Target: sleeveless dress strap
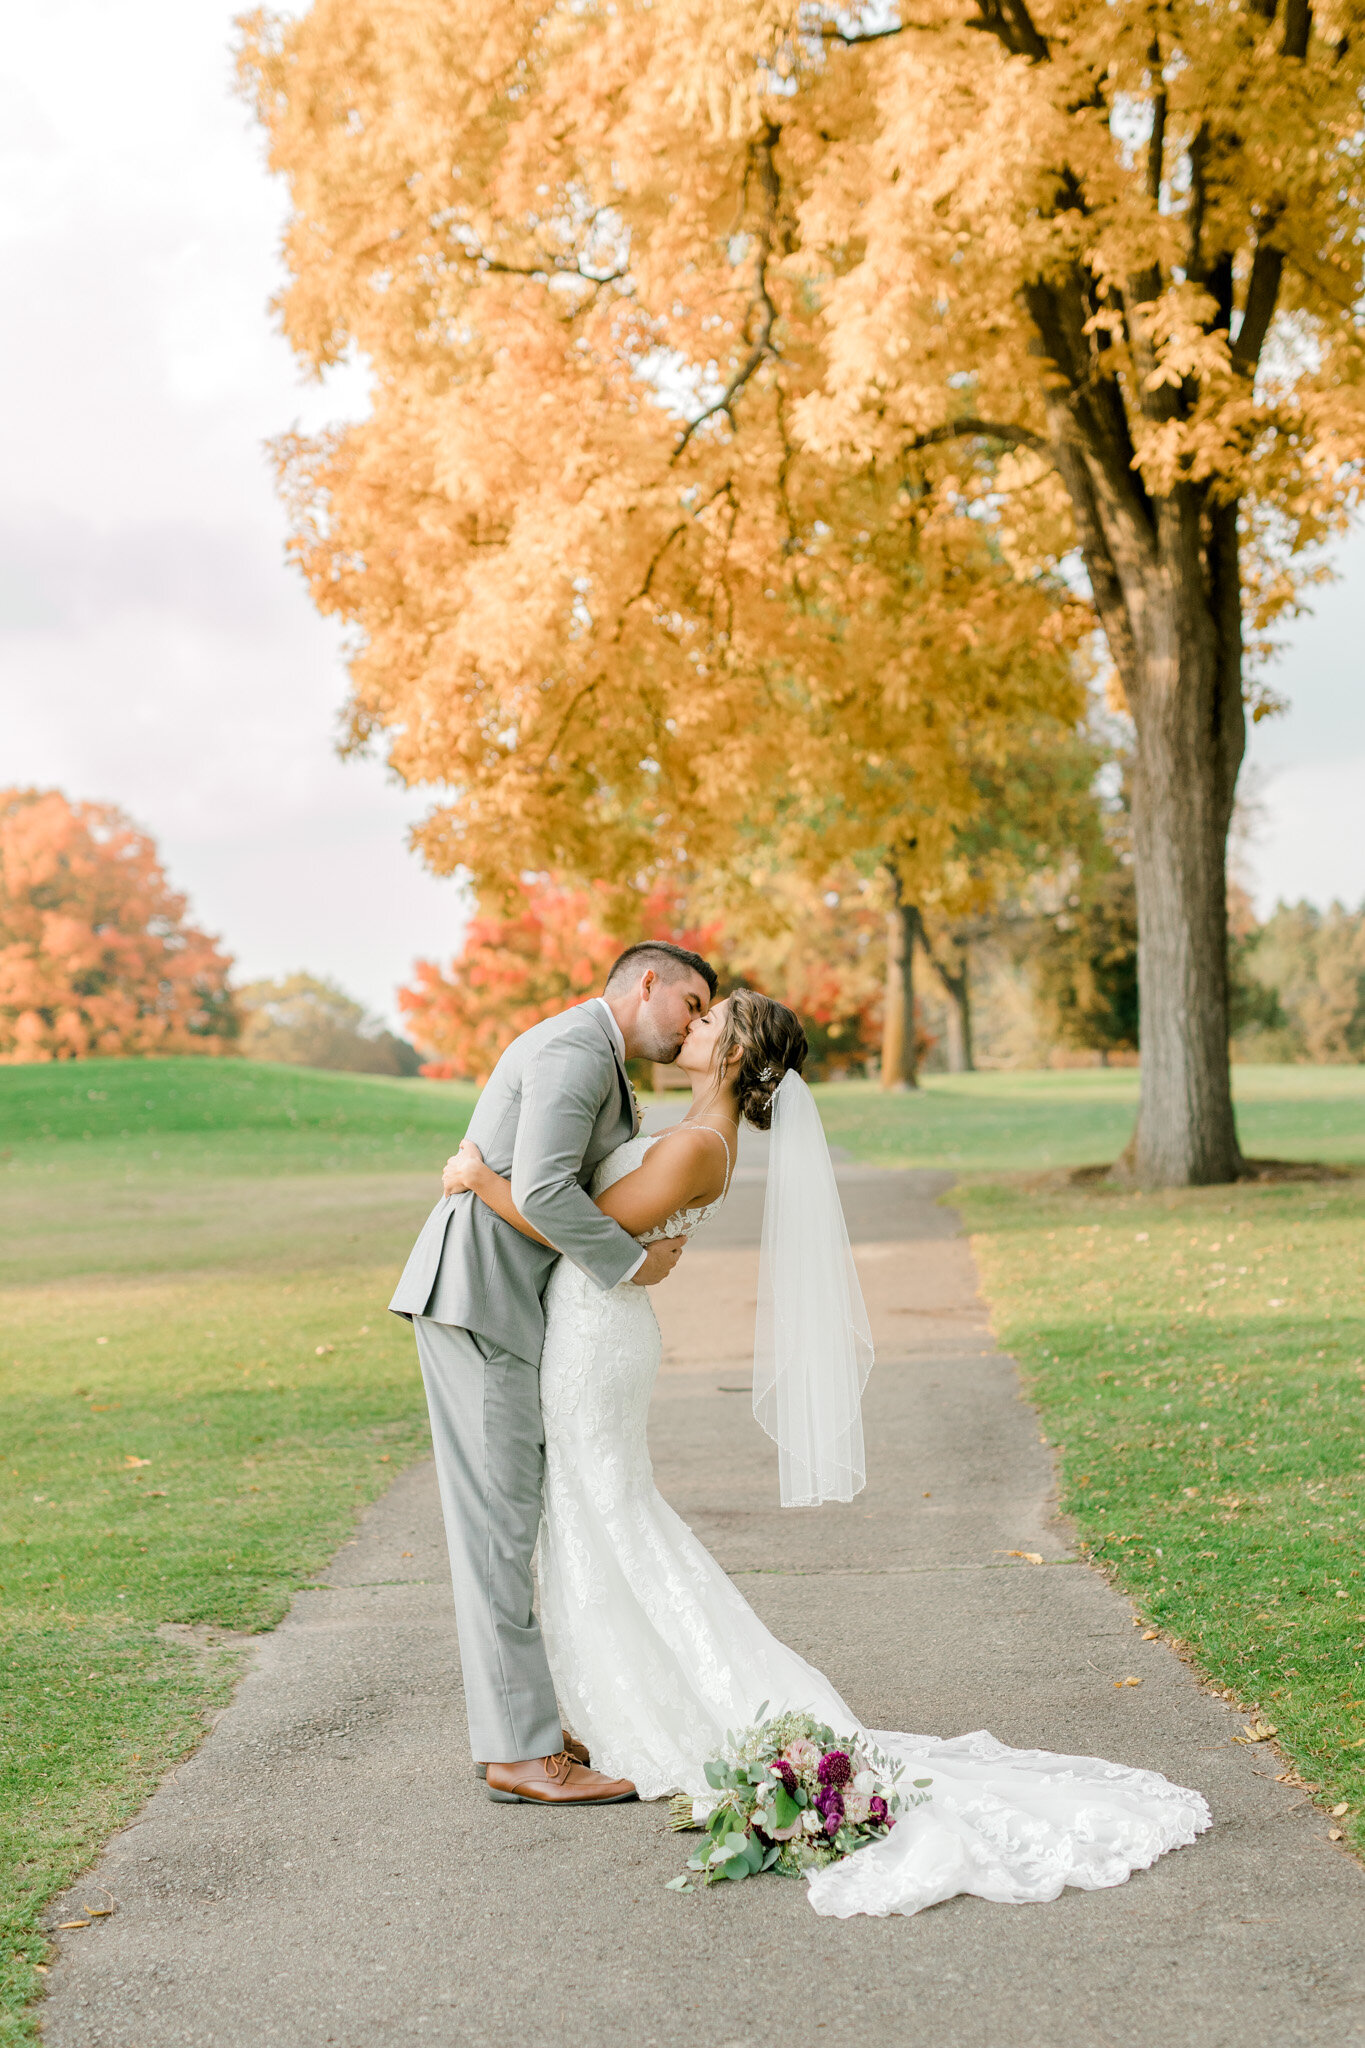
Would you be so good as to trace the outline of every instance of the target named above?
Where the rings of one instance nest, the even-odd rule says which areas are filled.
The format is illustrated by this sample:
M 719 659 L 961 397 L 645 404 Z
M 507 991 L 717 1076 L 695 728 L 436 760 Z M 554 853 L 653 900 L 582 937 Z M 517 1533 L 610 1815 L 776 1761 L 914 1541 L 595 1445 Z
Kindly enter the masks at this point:
M 726 1157 L 725 1176 L 721 1196 L 716 1199 L 723 1201 L 728 1194 L 734 1163 L 731 1158 L 729 1145 L 721 1132 L 713 1127 L 698 1123 L 689 1123 L 684 1120 L 654 1135 L 654 1142 L 684 1129 L 705 1131 L 716 1137 L 723 1147 Z

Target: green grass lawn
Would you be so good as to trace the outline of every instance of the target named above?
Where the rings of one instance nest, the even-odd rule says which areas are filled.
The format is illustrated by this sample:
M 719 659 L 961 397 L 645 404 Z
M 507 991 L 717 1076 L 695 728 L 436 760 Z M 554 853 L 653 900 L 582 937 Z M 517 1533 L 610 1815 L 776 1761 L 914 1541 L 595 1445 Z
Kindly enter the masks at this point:
M 1138 1096 L 1138 1073 L 1132 1068 L 927 1075 L 918 1091 L 887 1095 L 870 1083 L 845 1083 L 816 1088 L 830 1141 L 875 1164 L 947 1168 L 962 1172 L 1032 1171 L 1111 1162 L 1131 1137 Z M 1243 1151 L 1254 1157 L 1314 1159 L 1331 1162 L 1365 1161 L 1365 1067 L 1238 1066 L 1232 1072 Z
M 226 1698 L 240 1659 L 236 1632 L 271 1627 L 369 1503 L 426 1443 L 424 1405 L 409 1332 L 384 1310 L 395 1275 L 467 1119 L 475 1091 L 457 1086 L 180 1058 L 0 1069 L 0 1442 L 0 2043 L 32 2039 L 24 2008 L 41 1981 L 40 1910 L 202 1735 L 205 1712 Z M 1223 1189 L 1154 1198 L 1069 1185 L 1038 1170 L 1113 1158 L 1131 1131 L 1135 1074 L 1091 1072 L 934 1077 L 918 1095 L 888 1097 L 858 1084 L 820 1090 L 831 1138 L 865 1158 L 959 1168 L 1001 1335 L 1021 1359 L 1050 1436 L 1062 1443 L 1067 1502 L 1087 1539 L 1156 1623 L 1190 1643 L 1206 1669 L 1268 1715 L 1306 1776 L 1356 1803 L 1364 1797 L 1362 1499 L 1361 1184 Z M 1244 1146 L 1255 1154 L 1365 1161 L 1365 1071 L 1264 1068 L 1237 1071 Z
M 1365 1283 L 1365 1179 L 1141 1194 L 1101 1185 L 1072 1186 L 1055 1168 L 1113 1159 L 1127 1140 L 1136 1099 L 1136 1073 L 1094 1071 L 933 1077 L 919 1095 L 881 1097 L 868 1087 L 823 1090 L 821 1107 L 831 1138 L 872 1161 L 964 1169 L 953 1198 L 973 1232 L 997 1335 L 1018 1360 L 1062 1469 L 1062 1501 L 1090 1550 L 1158 1629 L 1188 1648 L 1203 1671 L 1276 1732 L 1290 1766 L 1330 1804 L 1348 1803 L 1339 1825 L 1365 1848 Z M 1249 1154 L 1365 1166 L 1365 1068 L 1237 1068 L 1234 1072 L 1243 1147 Z
M 1365 1498 L 1365 1180 L 1324 1185 L 1248 1186 L 1154 1196 L 978 1183 L 957 1196 L 974 1233 L 998 1337 L 1017 1358 L 1063 1470 L 1062 1500 L 1094 1556 L 1114 1575 L 1152 1625 L 1190 1648 L 1201 1669 L 1271 1727 L 1301 1778 L 1351 1810 L 1340 1824 L 1365 1848 Z
M 437 1169 L 466 1127 L 473 1089 L 222 1061 L 179 1059 L 0 1069 L 0 1443 L 0 2042 L 32 2038 L 25 2012 L 47 1946 L 36 1925 L 43 1906 L 202 1734 L 205 1712 L 226 1698 L 240 1658 L 232 1633 L 274 1626 L 296 1587 L 324 1564 L 364 1507 L 426 1443 L 424 1405 L 409 1332 L 385 1307 L 398 1268 L 435 1193 Z

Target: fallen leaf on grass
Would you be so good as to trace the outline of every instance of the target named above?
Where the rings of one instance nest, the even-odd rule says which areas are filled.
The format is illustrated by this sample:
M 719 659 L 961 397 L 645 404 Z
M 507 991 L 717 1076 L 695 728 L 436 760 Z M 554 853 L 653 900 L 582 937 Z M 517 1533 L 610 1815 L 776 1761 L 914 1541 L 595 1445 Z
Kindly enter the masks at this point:
M 1332 1818 L 1339 1818 L 1345 1815 L 1349 1812 L 1349 1804 L 1346 1800 L 1336 1804 L 1331 1810 Z
M 1245 1724 L 1242 1734 L 1233 1736 L 1232 1741 L 1244 1744 L 1257 1744 L 1272 1739 L 1278 1732 L 1276 1727 L 1258 1719 Z
M 994 1553 L 1020 1559 L 1034 1565 L 1042 1565 L 1044 1561 L 1042 1554 L 1013 1549 Z
M 315 1347 L 315 1355 L 319 1357 L 327 1355 L 335 1351 L 335 1346 L 328 1344 L 322 1344 Z
M 1159 1631 L 1155 1629 L 1148 1629 L 1143 1634 L 1141 1640 L 1147 1642 L 1159 1639 Z
M 126 1453 L 124 1460 L 125 1468 L 136 1468 L 148 1466 L 152 1461 L 148 1458 L 141 1457 Z
M 1336 1842 L 1344 1839 L 1344 1831 L 1338 1828 L 1329 1829 L 1329 1840 Z

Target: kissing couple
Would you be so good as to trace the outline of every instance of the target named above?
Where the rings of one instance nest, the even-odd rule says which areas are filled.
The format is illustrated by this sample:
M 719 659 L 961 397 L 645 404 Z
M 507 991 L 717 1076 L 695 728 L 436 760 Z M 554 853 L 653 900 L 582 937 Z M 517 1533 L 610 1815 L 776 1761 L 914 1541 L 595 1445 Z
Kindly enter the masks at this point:
M 860 1401 L 873 1349 L 818 1107 L 801 1076 L 808 1045 L 798 1016 L 781 1003 L 744 988 L 716 1001 L 716 973 L 700 955 L 657 941 L 628 949 L 610 970 L 603 995 L 538 1023 L 507 1047 L 490 1077 L 389 1305 L 413 1323 L 428 1402 L 452 1575 L 471 1747 L 494 1801 L 583 1806 L 687 1794 L 700 1813 L 713 1803 L 704 1765 L 763 1714 L 806 1714 L 932 1777 L 932 1790 L 878 1841 L 806 1875 L 814 1910 L 831 1915 L 911 1913 L 963 1891 L 1006 1904 L 1053 1899 L 1064 1886 L 1113 1886 L 1211 1824 L 1205 1800 L 1147 1770 L 1002 1745 L 983 1730 L 946 1739 L 864 1729 L 824 1676 L 774 1637 L 654 1485 L 646 1423 L 662 1347 L 648 1290 L 670 1275 L 691 1234 L 722 1206 L 733 1177 L 741 1119 L 772 1133 L 761 1257 L 753 1406 L 777 1446 L 783 1506 L 850 1500 L 865 1481 Z M 691 1085 L 692 1104 L 678 1125 L 646 1136 L 626 1070 L 631 1058 L 678 1065 Z

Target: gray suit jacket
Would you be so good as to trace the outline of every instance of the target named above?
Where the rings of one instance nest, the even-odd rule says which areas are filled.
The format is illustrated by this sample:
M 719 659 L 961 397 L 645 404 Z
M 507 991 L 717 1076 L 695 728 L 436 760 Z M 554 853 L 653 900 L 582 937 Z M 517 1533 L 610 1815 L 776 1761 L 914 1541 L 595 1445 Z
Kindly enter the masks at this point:
M 561 1252 L 605 1289 L 627 1277 L 640 1259 L 640 1245 L 595 1206 L 585 1191 L 596 1165 L 638 1128 L 629 1081 L 602 1012 L 589 1003 L 541 1021 L 507 1047 L 479 1098 L 467 1132 L 489 1165 L 511 1180 L 516 1207 L 552 1244 L 547 1248 L 522 1235 L 469 1192 L 441 1198 L 416 1241 L 389 1307 L 398 1315 L 421 1315 L 483 1334 L 525 1360 L 538 1360 L 545 1331 L 541 1297 Z

